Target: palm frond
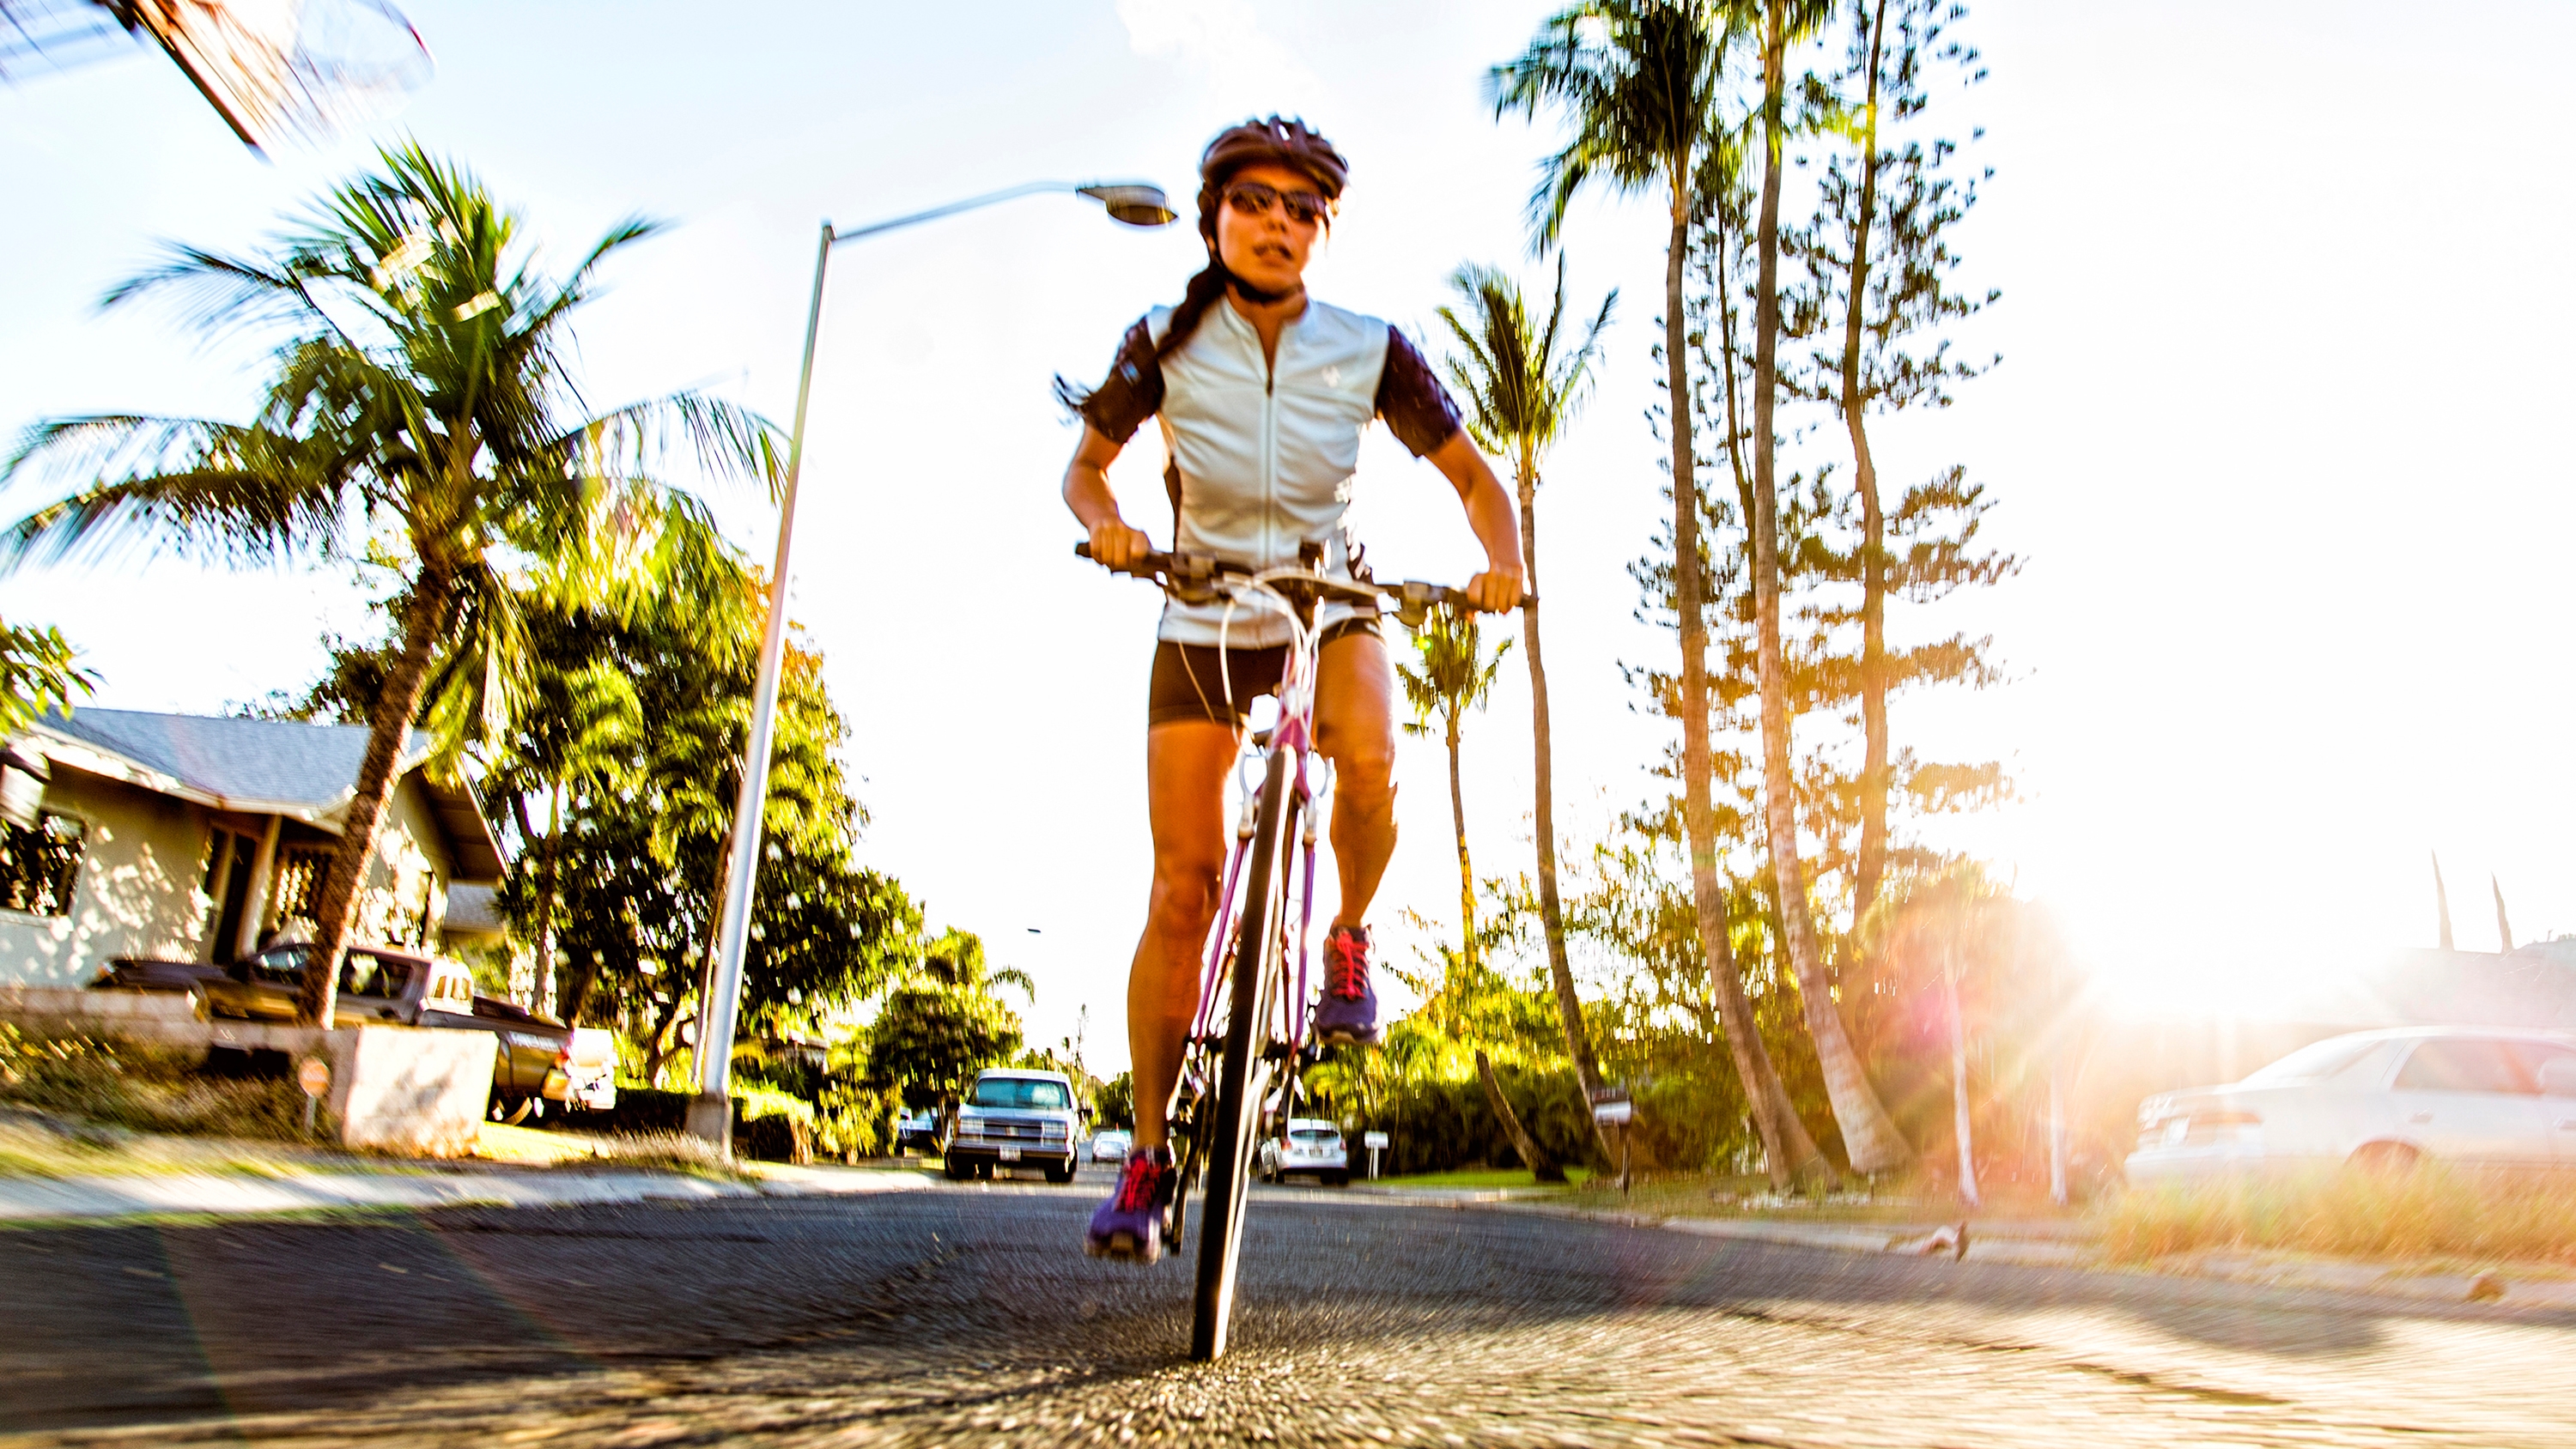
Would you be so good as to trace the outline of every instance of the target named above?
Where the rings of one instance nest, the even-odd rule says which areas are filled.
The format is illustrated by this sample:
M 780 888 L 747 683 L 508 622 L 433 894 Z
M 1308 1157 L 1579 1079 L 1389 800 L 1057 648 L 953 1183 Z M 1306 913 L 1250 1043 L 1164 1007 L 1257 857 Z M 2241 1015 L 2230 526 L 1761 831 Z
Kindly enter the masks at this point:
M 578 448 L 602 476 L 642 476 L 670 451 L 674 441 L 686 441 L 703 469 L 718 479 L 755 478 L 769 485 L 773 503 L 781 496 L 786 475 L 781 431 L 761 413 L 690 389 L 639 402 L 593 417 L 563 439 Z
M 0 475 L 13 483 L 32 464 L 47 473 L 87 472 L 94 480 L 71 496 L 35 510 L 0 533 L 0 570 L 77 559 L 99 562 L 137 552 L 146 558 L 166 553 L 222 564 L 281 563 L 305 555 L 330 556 L 344 544 L 343 486 L 350 464 L 329 447 L 264 429 L 199 420 L 103 415 L 47 422 L 36 427 Z

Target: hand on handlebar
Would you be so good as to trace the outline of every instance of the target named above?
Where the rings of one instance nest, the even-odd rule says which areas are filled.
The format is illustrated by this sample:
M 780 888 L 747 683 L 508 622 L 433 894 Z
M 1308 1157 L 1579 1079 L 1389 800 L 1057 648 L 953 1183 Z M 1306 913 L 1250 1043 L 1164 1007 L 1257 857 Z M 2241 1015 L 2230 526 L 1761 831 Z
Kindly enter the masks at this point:
M 1492 569 L 1473 575 L 1463 591 L 1479 610 L 1496 613 L 1503 613 L 1519 606 L 1524 596 L 1525 582 L 1523 572 L 1517 567 Z
M 1090 557 L 1107 568 L 1123 572 L 1133 572 L 1152 550 L 1152 542 L 1147 534 L 1113 517 L 1092 527 L 1089 541 Z

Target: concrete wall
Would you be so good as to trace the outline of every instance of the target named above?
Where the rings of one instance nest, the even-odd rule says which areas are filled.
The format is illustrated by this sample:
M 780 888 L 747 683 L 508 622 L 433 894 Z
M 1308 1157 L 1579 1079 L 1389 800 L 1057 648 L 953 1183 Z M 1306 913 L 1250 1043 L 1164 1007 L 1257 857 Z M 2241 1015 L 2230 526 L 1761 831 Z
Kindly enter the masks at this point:
M 332 1080 L 326 1106 L 339 1125 L 343 1145 L 434 1157 L 466 1156 L 473 1152 L 490 1093 L 497 1059 L 498 1036 L 486 1031 L 365 1025 L 328 1033 Z
M 82 985 L 109 959 L 120 955 L 194 959 L 205 934 L 210 904 L 201 891 L 208 831 L 206 812 L 186 802 L 56 765 L 41 808 L 83 819 L 87 833 L 69 915 L 54 918 L 0 910 L 0 982 Z

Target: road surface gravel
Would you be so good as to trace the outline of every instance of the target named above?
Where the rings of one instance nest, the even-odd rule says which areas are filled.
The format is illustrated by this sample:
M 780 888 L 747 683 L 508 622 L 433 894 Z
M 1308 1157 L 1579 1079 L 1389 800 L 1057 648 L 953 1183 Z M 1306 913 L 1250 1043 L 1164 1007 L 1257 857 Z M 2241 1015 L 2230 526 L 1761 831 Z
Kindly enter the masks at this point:
M 0 1230 L 0 1444 L 426 1444 L 803 1445 L 1219 1443 L 1485 1445 L 2576 1445 L 2576 1314 L 2504 1304 L 2442 1306 L 2223 1282 L 1832 1252 L 1510 1212 L 1430 1207 L 1319 1190 L 1264 1190 L 1254 1199 L 1234 1352 L 1215 1366 L 1185 1362 L 1190 1263 L 1135 1268 L 1086 1260 L 1077 1237 L 1104 1177 L 1073 1186 L 968 1185 L 855 1199 L 789 1198 L 428 1212 L 343 1221 Z

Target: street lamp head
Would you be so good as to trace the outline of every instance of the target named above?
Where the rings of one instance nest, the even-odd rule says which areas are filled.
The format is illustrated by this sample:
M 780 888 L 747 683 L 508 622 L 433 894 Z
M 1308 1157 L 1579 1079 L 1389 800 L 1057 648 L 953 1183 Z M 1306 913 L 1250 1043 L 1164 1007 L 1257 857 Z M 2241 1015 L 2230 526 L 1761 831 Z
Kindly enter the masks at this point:
M 1078 194 L 1101 203 L 1113 220 L 1135 227 L 1155 227 L 1170 224 L 1178 215 L 1168 206 L 1166 194 L 1158 187 L 1140 184 L 1092 184 L 1076 188 Z

